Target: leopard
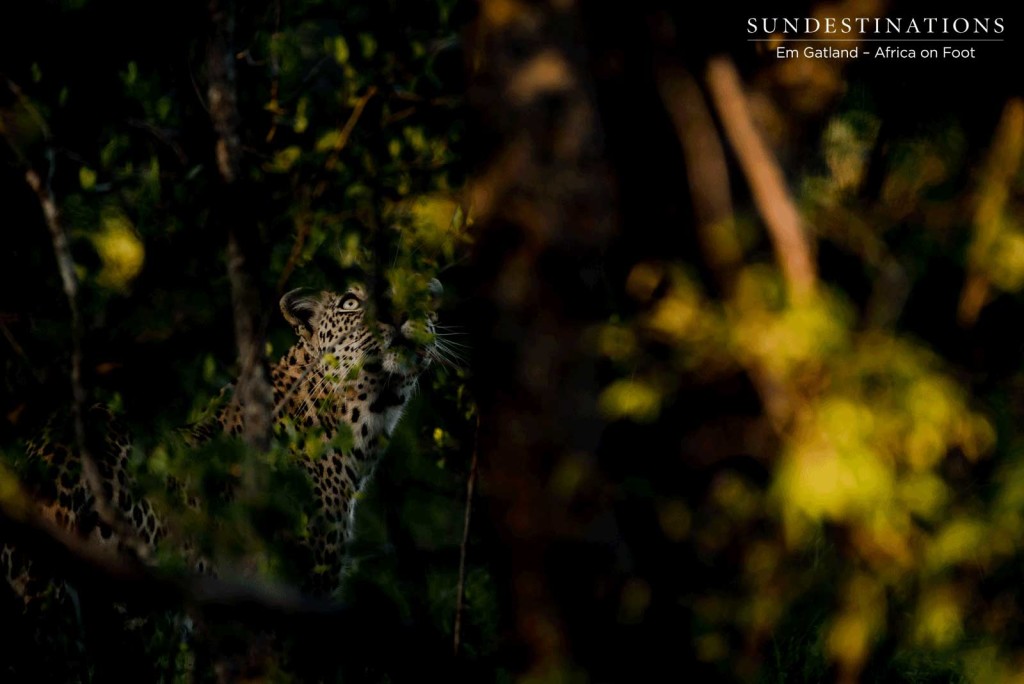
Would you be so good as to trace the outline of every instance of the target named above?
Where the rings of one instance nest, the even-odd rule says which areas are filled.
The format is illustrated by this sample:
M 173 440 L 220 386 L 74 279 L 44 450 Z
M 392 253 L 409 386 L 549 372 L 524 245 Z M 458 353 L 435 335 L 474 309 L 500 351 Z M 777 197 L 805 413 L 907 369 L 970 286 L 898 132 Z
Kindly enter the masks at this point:
M 308 523 L 301 545 L 310 558 L 300 589 L 312 596 L 331 596 L 337 593 L 345 571 L 345 549 L 353 536 L 356 507 L 391 434 L 395 430 L 426 369 L 440 359 L 434 329 L 443 289 L 438 279 L 428 281 L 419 316 L 402 315 L 370 298 L 366 287 L 355 283 L 343 291 L 296 289 L 281 296 L 280 312 L 295 333 L 296 341 L 270 368 L 275 433 L 292 435 L 292 455 L 307 478 L 311 496 L 306 512 Z M 68 534 L 97 547 L 107 547 L 148 562 L 167 537 L 169 527 L 148 497 L 140 493 L 132 473 L 132 440 L 111 410 L 100 405 L 91 407 L 82 418 L 88 430 L 89 459 L 70 446 L 75 435 L 48 425 L 40 438 L 27 441 L 26 460 L 37 465 L 37 486 L 32 490 L 38 515 Z M 36 567 L 31 555 L 0 537 L 0 572 L 27 614 L 47 604 L 64 600 L 67 588 L 62 580 Z M 231 384 L 222 392 L 223 400 L 211 419 L 185 427 L 189 443 L 197 446 L 218 436 L 241 436 L 246 408 Z M 295 433 L 319 443 L 321 449 L 296 448 Z M 197 573 L 214 572 L 205 558 L 193 559 Z
M 375 312 L 376 323 L 369 324 L 367 313 L 367 290 L 358 284 L 341 293 L 293 290 L 282 297 L 279 306 L 285 319 L 293 328 L 297 341 L 271 369 L 276 429 L 280 434 L 289 429 L 317 439 L 323 448 L 311 456 L 308 448 L 296 452 L 296 460 L 307 474 L 313 497 L 313 506 L 306 511 L 308 536 L 304 543 L 312 557 L 313 574 L 308 572 L 302 587 L 313 596 L 329 595 L 337 589 L 345 564 L 344 550 L 353 535 L 356 509 L 388 438 L 395 429 L 416 389 L 421 373 L 440 357 L 436 344 L 436 307 L 444 290 L 439 281 L 433 278 L 426 287 L 427 303 L 425 316 L 400 320 L 386 307 Z M 216 415 L 214 429 L 233 436 L 242 433 L 244 406 L 232 399 Z M 347 448 L 337 448 L 341 437 Z

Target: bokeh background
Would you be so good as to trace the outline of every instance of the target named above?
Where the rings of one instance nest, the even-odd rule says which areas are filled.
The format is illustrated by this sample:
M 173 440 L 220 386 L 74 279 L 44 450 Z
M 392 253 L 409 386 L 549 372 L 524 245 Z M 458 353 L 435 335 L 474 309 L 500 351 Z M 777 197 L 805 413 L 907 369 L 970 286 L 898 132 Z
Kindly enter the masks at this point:
M 272 1 L 200 4 L 49 0 L 0 9 L 0 338 L 3 480 L 9 501 L 25 476 L 22 441 L 70 397 L 71 320 L 41 202 L 25 174 L 44 179 L 68 237 L 78 279 L 84 384 L 90 399 L 113 405 L 133 433 L 140 480 L 153 486 L 168 474 L 215 481 L 258 456 L 225 441 L 196 454 L 171 439 L 175 429 L 195 419 L 238 370 L 226 245 L 241 233 L 264 315 L 258 328 L 272 360 L 290 344 L 291 333 L 275 312 L 279 294 L 298 286 L 340 288 L 353 277 L 412 293 L 434 275 L 445 283 L 444 334 L 462 360 L 430 370 L 360 509 L 341 615 L 328 621 L 281 616 L 277 629 L 308 637 L 302 656 L 321 680 L 410 681 L 429 673 L 454 681 L 1005 682 L 1024 678 L 1021 595 L 1024 506 L 1022 290 L 1024 286 L 1024 103 L 1019 76 L 1020 12 L 1000 4 L 896 1 L 729 3 L 699 8 L 673 3 L 498 0 Z M 1003 42 L 979 44 L 973 60 L 776 59 L 773 42 L 748 42 L 747 17 L 1004 17 Z M 115 627 L 84 617 L 66 622 L 47 646 L 20 628 L 12 608 L 3 632 L 21 646 L 3 655 L 7 673 L 99 680 L 126 655 Z M 265 459 L 265 500 L 246 499 L 188 522 L 215 554 L 270 554 L 274 526 L 300 524 L 287 511 L 301 491 L 273 459 Z M 229 184 L 218 170 L 211 47 L 230 23 L 240 175 Z M 139 668 L 154 680 L 214 679 L 200 645 L 184 645 L 159 624 L 150 637 L 133 636 Z M 265 679 L 306 677 L 285 659 Z M 215 619 L 227 625 L 248 619 L 230 604 Z M 192 673 L 182 666 L 191 648 L 201 654 Z M 103 600 L 118 591 L 91 575 Z

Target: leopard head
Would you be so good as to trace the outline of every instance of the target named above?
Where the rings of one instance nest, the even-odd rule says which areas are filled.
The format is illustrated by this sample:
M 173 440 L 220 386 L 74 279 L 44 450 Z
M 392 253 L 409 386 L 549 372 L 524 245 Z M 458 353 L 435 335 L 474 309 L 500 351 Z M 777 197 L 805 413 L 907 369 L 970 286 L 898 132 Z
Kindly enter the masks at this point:
M 374 302 L 369 299 L 365 288 L 359 285 L 352 286 L 343 293 L 324 291 L 315 294 L 303 289 L 293 290 L 282 297 L 280 304 L 282 313 L 305 344 L 312 357 L 319 362 L 326 373 L 332 371 L 341 381 L 364 370 L 389 376 L 393 379 L 414 379 L 436 358 L 435 333 L 436 311 L 443 289 L 437 279 L 432 279 L 420 300 L 417 314 L 400 313 L 388 302 Z

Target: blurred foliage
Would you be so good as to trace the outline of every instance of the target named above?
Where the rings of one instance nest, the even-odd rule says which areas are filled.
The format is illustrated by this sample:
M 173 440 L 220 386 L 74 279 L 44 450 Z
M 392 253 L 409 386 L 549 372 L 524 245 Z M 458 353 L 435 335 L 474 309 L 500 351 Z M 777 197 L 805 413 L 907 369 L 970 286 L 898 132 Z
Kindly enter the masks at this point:
M 680 464 L 655 469 L 694 479 L 689 485 L 657 477 L 651 479 L 665 555 L 689 570 L 691 581 L 665 584 L 656 572 L 638 575 L 621 588 L 621 611 L 656 612 L 635 585 L 666 591 L 689 610 L 689 648 L 704 677 L 756 681 L 1018 681 L 1021 675 L 1020 582 L 1024 473 L 1019 429 L 1021 345 L 1001 342 L 1021 312 L 1018 206 L 1022 197 L 1022 102 L 1014 97 L 988 105 L 997 115 L 981 123 L 940 104 L 918 123 L 893 125 L 872 95 L 892 85 L 875 70 L 843 85 L 846 97 L 820 92 L 836 104 L 814 123 L 819 136 L 802 147 L 789 179 L 822 265 L 818 293 L 807 302 L 791 301 L 754 211 L 739 200 L 735 226 L 713 225 L 714 238 L 742 246 L 744 264 L 725 289 L 693 257 L 648 256 L 627 264 L 620 285 L 630 303 L 590 336 L 594 353 L 605 359 L 609 377 L 598 404 L 608 420 L 635 424 L 625 432 Z M 763 82 L 784 92 L 759 103 L 766 128 L 787 118 L 785 88 L 816 89 L 810 75 L 796 83 Z M 797 67 L 765 59 L 764 72 Z M 938 288 L 929 269 L 948 280 Z

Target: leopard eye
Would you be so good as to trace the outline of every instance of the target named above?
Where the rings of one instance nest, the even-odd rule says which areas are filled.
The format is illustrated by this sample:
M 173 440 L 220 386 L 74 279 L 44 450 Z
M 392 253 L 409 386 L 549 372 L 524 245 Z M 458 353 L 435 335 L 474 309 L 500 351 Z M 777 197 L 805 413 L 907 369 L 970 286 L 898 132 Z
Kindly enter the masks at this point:
M 353 295 L 349 295 L 342 301 L 341 305 L 341 309 L 345 311 L 354 311 L 359 309 L 361 305 L 360 301 L 357 297 Z

